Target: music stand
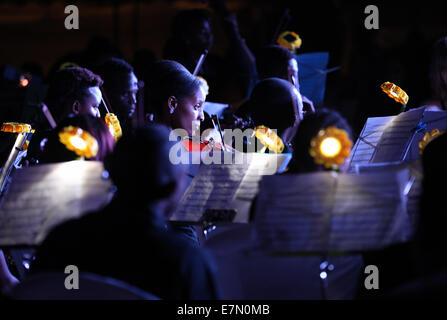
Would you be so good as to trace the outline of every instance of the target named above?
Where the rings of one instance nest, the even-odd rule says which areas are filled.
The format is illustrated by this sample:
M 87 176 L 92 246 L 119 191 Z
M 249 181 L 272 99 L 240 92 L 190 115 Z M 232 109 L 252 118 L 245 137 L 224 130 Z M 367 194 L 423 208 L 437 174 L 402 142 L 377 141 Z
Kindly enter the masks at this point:
M 326 75 L 331 72 L 338 70 L 341 67 L 336 67 L 327 69 L 329 58 L 329 52 L 315 52 L 313 53 L 309 53 L 296 55 L 296 59 L 298 64 L 298 69 L 300 89 L 301 94 L 305 96 L 315 104 L 321 104 L 324 100 L 326 81 Z

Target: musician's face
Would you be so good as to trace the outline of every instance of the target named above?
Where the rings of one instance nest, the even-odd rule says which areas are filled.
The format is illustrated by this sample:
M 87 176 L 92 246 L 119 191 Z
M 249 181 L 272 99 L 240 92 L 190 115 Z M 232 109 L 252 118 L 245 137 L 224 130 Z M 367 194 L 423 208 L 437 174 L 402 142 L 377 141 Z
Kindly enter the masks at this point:
M 187 131 L 188 135 L 192 136 L 192 133 L 197 131 L 200 126 L 200 122 L 204 120 L 203 105 L 205 101 L 205 95 L 203 90 L 201 87 L 195 91 L 193 95 L 182 99 L 177 100 L 175 108 L 171 116 L 171 122 L 173 128 L 181 128 Z
M 93 87 L 89 87 L 85 93 L 83 99 L 77 100 L 73 103 L 73 113 L 78 114 L 88 114 L 99 118 L 100 116 L 99 106 L 101 102 L 102 96 L 101 92 L 98 86 Z
M 204 21 L 203 23 L 194 28 L 192 32 L 191 33 L 190 38 L 189 40 L 192 46 L 197 50 L 201 52 L 205 49 L 210 50 L 212 46 L 213 42 L 213 35 L 210 23 L 208 21 Z
M 132 72 L 128 75 L 127 80 L 124 84 L 123 90 L 120 92 L 113 93 L 111 102 L 112 106 L 116 111 L 119 118 L 131 118 L 134 114 L 136 107 L 136 101 L 138 89 L 138 80 L 134 73 Z

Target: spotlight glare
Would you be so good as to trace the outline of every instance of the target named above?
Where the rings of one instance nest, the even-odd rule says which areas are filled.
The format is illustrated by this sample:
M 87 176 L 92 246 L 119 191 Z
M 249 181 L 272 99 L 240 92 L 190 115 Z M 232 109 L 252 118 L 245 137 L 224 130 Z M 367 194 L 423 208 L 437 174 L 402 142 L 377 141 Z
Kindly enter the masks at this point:
M 341 150 L 341 144 L 339 140 L 335 138 L 331 137 L 323 140 L 320 146 L 320 150 L 323 155 L 327 157 L 333 157 L 337 155 Z
M 87 144 L 81 137 L 77 136 L 74 136 L 70 137 L 70 143 L 77 149 L 81 150 L 85 150 L 87 148 Z
M 29 82 L 29 80 L 25 78 L 24 78 L 20 80 L 19 84 L 21 87 L 25 87 L 28 86 Z
M 270 146 L 271 145 L 273 145 L 273 140 L 267 136 L 264 136 L 264 140 L 266 143 L 266 144 Z

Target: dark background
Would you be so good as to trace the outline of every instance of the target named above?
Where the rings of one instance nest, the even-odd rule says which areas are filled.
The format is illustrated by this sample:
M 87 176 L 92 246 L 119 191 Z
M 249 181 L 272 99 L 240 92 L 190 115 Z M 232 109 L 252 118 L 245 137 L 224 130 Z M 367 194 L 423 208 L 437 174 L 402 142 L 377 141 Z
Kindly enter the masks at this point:
M 289 7 L 291 19 L 284 28 L 299 34 L 303 41 L 298 53 L 325 51 L 330 53 L 329 67 L 341 66 L 341 70 L 328 74 L 324 106 L 340 111 L 348 120 L 357 135 L 361 129 L 367 117 L 393 115 L 399 112 L 400 106 L 382 93 L 379 87 L 382 82 L 391 81 L 402 87 L 410 96 L 409 107 L 420 107 L 429 96 L 427 73 L 430 57 L 430 49 L 435 40 L 447 34 L 447 15 L 441 2 L 359 1 L 314 0 L 310 1 L 261 1 L 247 0 L 243 1 L 227 0 L 227 7 L 237 14 L 240 30 L 249 47 L 254 50 L 271 42 L 276 28 L 285 9 Z M 208 8 L 206 1 L 140 1 L 0 1 L 0 65 L 8 65 L 40 74 L 44 80 L 54 64 L 63 56 L 69 52 L 85 50 L 93 36 L 102 36 L 120 51 L 125 59 L 133 63 L 137 50 L 146 49 L 148 59 L 160 59 L 163 46 L 169 34 L 169 26 L 172 18 L 179 10 L 193 8 Z M 64 25 L 65 16 L 64 7 L 73 3 L 79 7 L 80 30 L 65 30 Z M 379 8 L 379 30 L 365 30 L 364 21 L 367 16 L 364 12 L 365 7 L 372 4 Z M 223 54 L 227 45 L 221 26 L 217 18 L 213 15 L 213 28 L 215 32 L 215 39 L 212 51 L 218 54 Z M 5 106 L 5 99 L 0 99 L 0 106 Z

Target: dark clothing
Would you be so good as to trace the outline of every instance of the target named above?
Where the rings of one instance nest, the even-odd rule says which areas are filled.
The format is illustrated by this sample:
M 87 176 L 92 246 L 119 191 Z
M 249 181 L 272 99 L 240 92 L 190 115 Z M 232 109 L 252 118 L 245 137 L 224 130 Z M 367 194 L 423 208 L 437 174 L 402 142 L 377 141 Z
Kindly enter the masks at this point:
M 256 75 L 256 71 L 255 60 L 253 55 L 240 34 L 238 25 L 235 14 L 230 14 L 222 19 L 223 28 L 228 40 L 228 49 L 224 57 L 209 52 L 198 74 L 207 80 L 210 90 L 207 100 L 222 103 L 230 103 L 248 98 L 252 89 Z M 174 60 L 180 63 L 193 73 L 199 59 L 201 52 L 194 54 L 184 39 L 179 38 L 176 34 L 166 42 L 163 54 L 164 59 Z
M 81 218 L 64 223 L 52 230 L 41 246 L 37 251 L 35 263 L 32 267 L 32 272 L 51 271 L 63 272 L 66 265 L 76 265 L 80 272 L 90 272 L 119 279 L 143 289 L 163 299 L 173 300 L 182 299 L 218 299 L 217 287 L 214 278 L 214 271 L 209 256 L 201 249 L 195 248 L 186 240 L 170 230 L 166 229 L 164 219 L 149 211 L 139 210 L 123 204 L 118 200 L 114 199 L 109 205 L 100 211 L 87 214 Z

